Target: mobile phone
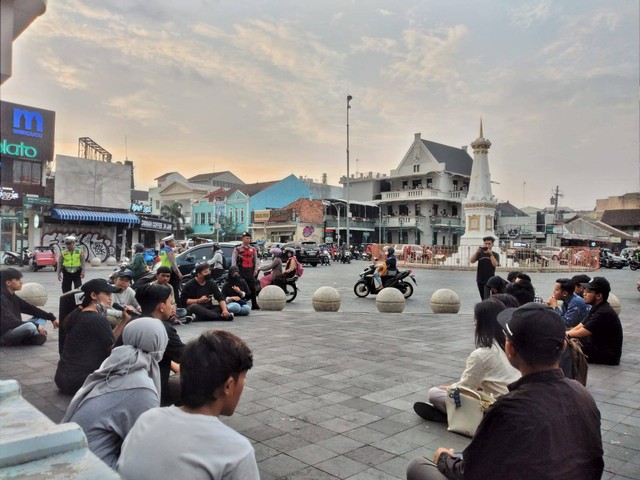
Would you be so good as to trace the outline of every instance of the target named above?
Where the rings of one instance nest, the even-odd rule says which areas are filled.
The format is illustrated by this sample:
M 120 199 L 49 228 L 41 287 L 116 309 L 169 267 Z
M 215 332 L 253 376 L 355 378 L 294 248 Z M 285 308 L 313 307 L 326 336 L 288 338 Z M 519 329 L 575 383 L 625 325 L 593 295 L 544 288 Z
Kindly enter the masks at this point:
M 488 247 L 487 246 L 483 246 L 482 245 L 481 250 L 486 251 L 488 250 Z

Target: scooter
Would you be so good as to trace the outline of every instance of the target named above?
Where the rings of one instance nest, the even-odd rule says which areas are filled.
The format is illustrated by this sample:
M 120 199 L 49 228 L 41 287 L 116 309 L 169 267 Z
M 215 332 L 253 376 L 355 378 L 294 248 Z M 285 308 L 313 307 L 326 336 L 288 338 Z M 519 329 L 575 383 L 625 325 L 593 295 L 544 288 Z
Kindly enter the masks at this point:
M 293 301 L 296 297 L 299 289 L 297 287 L 297 281 L 299 278 L 296 274 L 296 276 L 286 278 L 286 281 L 280 280 L 273 280 L 272 285 L 278 286 L 284 290 L 286 298 L 286 302 L 289 303 Z M 272 272 L 271 271 L 267 271 L 263 272 L 264 277 Z
M 630 269 L 634 271 L 637 270 L 640 265 L 640 261 L 639 263 L 638 260 L 634 258 L 629 258 L 628 262 L 629 266 Z
M 22 256 L 20 253 L 12 251 L 5 251 L 4 261 L 5 265 L 29 265 L 31 259 L 33 255 L 31 251 L 26 246 L 22 250 Z
M 413 287 L 409 282 L 404 280 L 409 277 L 417 287 L 416 279 L 411 270 L 406 270 L 402 271 L 398 271 L 395 276 L 382 276 L 383 288 L 396 288 L 402 293 L 405 299 L 411 298 L 414 290 Z M 376 268 L 373 264 L 368 267 L 360 274 L 360 278 L 354 286 L 354 292 L 356 296 L 363 298 L 369 295 L 377 293 L 373 278 L 373 274 Z
M 344 264 L 345 263 L 350 264 L 351 262 L 351 253 L 348 251 L 344 251 L 339 254 L 339 261 Z

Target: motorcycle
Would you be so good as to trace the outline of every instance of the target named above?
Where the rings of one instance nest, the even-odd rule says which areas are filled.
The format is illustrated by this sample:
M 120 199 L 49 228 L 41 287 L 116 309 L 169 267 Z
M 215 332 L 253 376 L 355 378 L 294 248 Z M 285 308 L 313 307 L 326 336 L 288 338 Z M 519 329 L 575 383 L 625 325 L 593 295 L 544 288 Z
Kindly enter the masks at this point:
M 411 298 L 414 288 L 409 282 L 404 280 L 409 277 L 417 287 L 416 279 L 411 270 L 400 271 L 394 276 L 382 276 L 383 288 L 396 288 L 402 293 L 405 299 Z M 368 267 L 360 274 L 360 278 L 354 286 L 354 292 L 357 297 L 364 298 L 370 294 L 374 294 L 378 293 L 375 286 L 373 276 L 376 266 L 372 264 Z
M 286 282 L 282 280 L 273 280 L 272 285 L 278 286 L 284 290 L 286 298 L 286 302 L 289 303 L 293 301 L 296 297 L 298 292 L 297 281 L 299 278 L 296 274 L 296 276 L 286 278 Z M 271 271 L 267 271 L 263 272 L 264 277 L 272 272 Z
M 29 265 L 31 259 L 33 255 L 31 251 L 26 246 L 22 250 L 22 254 L 12 251 L 5 251 L 4 262 L 5 265 Z
M 630 269 L 634 271 L 637 270 L 640 265 L 640 263 L 637 259 L 633 258 L 629 258 L 628 262 L 629 266 Z
M 130 260 L 126 257 L 123 257 L 122 261 L 120 263 L 109 276 L 108 281 L 111 283 L 113 283 L 116 277 L 117 276 L 115 275 L 128 269 Z
M 347 251 L 346 251 L 338 254 L 338 258 L 337 261 L 339 261 L 344 264 L 346 263 L 349 264 L 351 263 L 351 253 Z

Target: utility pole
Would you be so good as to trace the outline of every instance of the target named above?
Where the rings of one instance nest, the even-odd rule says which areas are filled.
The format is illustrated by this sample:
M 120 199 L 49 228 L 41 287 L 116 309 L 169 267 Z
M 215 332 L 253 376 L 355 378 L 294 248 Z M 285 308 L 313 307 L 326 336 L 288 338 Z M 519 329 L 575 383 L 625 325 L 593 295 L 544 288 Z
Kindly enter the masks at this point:
M 559 186 L 556 186 L 555 192 L 553 192 L 553 196 L 551 198 L 551 202 L 554 206 L 554 221 L 556 222 L 560 221 L 560 219 L 558 215 L 558 207 L 559 197 L 563 197 L 564 196 L 559 190 Z

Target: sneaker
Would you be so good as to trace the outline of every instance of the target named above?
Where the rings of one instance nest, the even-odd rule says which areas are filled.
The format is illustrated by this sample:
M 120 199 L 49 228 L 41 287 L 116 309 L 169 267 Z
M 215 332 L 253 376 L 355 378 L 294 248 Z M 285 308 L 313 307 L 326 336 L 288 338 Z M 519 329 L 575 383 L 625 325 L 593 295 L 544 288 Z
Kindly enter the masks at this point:
M 428 403 L 422 402 L 415 402 L 413 408 L 415 413 L 425 420 L 442 423 L 447 423 L 447 415 L 434 407 L 434 406 Z
M 195 319 L 193 315 L 185 315 L 187 316 L 183 317 L 184 324 L 188 324 L 194 321 L 194 319 Z
M 41 345 L 45 343 L 47 339 L 47 335 L 41 333 L 37 333 L 37 334 L 27 338 L 23 343 L 25 343 L 31 345 Z
M 230 312 L 229 313 L 229 317 L 225 319 L 228 321 L 233 321 L 234 319 L 234 314 Z

